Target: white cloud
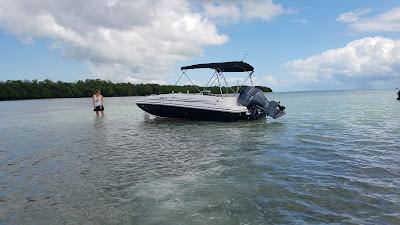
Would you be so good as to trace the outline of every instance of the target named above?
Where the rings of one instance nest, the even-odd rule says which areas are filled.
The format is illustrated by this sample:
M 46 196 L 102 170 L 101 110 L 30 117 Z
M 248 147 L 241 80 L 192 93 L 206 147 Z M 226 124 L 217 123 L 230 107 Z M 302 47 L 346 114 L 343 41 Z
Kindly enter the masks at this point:
M 222 0 L 199 2 L 188 0 L 88 0 L 84 1 L 72 0 L 59 0 L 55 1 L 47 0 L 0 0 L 0 29 L 15 34 L 22 42 L 33 45 L 36 38 L 49 38 L 53 40 L 52 49 L 58 49 L 67 56 L 88 63 L 90 69 L 98 77 L 115 81 L 148 82 L 164 82 L 177 62 L 201 55 L 205 46 L 225 44 L 229 38 L 218 31 L 216 24 L 220 22 L 238 22 L 242 20 L 255 20 L 270 21 L 277 16 L 292 12 L 271 0 L 240 0 L 234 1 Z
M 290 84 L 290 81 L 286 79 L 278 79 L 271 75 L 268 75 L 263 78 L 264 84 L 265 82 L 267 86 L 272 88 L 273 87 L 281 87 L 281 88 Z
M 349 24 L 350 28 L 356 31 L 365 32 L 400 32 L 400 6 L 387 11 L 375 16 L 369 17 L 360 17 L 370 12 L 368 9 L 357 10 L 353 12 L 349 12 L 341 14 L 337 19 L 337 21 Z
M 93 72 L 101 78 L 119 81 L 128 81 L 143 82 L 164 80 L 170 69 L 180 60 L 184 60 L 202 54 L 202 47 L 210 45 L 220 45 L 227 41 L 228 37 L 219 33 L 216 26 L 201 14 L 193 11 L 188 3 L 183 0 L 154 0 L 150 1 L 142 0 L 133 1 L 123 0 L 88 0 L 84 1 L 72 0 L 60 0 L 56 1 L 44 0 L 1 0 L 0 5 L 0 27 L 6 31 L 17 35 L 20 39 L 32 42 L 32 38 L 50 38 L 55 41 L 51 48 L 58 48 L 68 56 L 88 62 Z
M 271 1 L 273 0 L 256 0 L 250 1 L 252 0 L 248 1 L 244 1 L 242 4 L 244 17 L 250 19 L 260 19 L 265 21 L 269 21 L 273 18 L 280 15 L 281 15 L 288 11 L 279 4 L 276 4 Z
M 211 3 L 207 3 L 205 4 L 204 5 L 205 15 L 210 18 L 220 23 L 235 23 L 239 22 L 241 15 L 241 10 L 237 4 L 231 3 L 216 5 Z
M 221 0 L 217 1 L 208 1 L 203 5 L 206 16 L 218 22 L 229 23 L 236 23 L 240 20 L 255 20 L 270 21 L 274 18 L 281 15 L 292 12 L 292 10 L 284 8 L 281 4 L 276 4 L 271 0 L 250 0 L 236 1 Z
M 351 23 L 359 20 L 360 16 L 367 14 L 372 10 L 370 9 L 356 9 L 356 10 L 348 12 L 347 12 L 340 14 L 336 20 L 336 21 L 346 23 Z
M 296 78 L 296 82 L 307 84 L 311 83 L 324 85 L 328 88 L 331 84 L 348 85 L 353 85 L 352 88 L 363 87 L 371 87 L 379 80 L 382 87 L 389 87 L 396 81 L 400 81 L 400 40 L 394 40 L 382 37 L 368 37 L 350 42 L 344 47 L 325 51 L 320 54 L 303 59 L 294 60 L 284 64 Z

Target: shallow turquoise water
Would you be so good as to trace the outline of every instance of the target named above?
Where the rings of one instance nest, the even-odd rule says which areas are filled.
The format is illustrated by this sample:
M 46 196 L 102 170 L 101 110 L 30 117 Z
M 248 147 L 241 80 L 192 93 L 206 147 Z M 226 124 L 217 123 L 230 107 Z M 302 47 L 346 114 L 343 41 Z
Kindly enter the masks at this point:
M 395 100 L 395 91 L 344 91 L 281 93 L 268 94 L 286 106 L 289 114 L 280 119 L 224 123 L 161 119 L 150 117 L 134 105 L 135 97 L 115 98 L 106 98 L 106 115 L 98 119 L 91 110 L 90 99 L 58 99 L 0 102 L 0 224 L 294 224 L 317 223 L 376 224 L 398 224 L 400 220 L 400 102 Z

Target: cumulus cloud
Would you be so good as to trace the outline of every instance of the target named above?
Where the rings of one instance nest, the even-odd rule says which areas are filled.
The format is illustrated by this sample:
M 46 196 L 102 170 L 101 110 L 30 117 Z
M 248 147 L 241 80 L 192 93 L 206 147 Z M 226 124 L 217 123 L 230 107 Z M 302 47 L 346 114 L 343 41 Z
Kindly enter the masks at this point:
M 31 42 L 36 38 L 50 38 L 55 42 L 51 47 L 59 49 L 68 56 L 87 62 L 94 73 L 101 78 L 119 81 L 131 81 L 138 82 L 161 81 L 177 61 L 191 58 L 202 54 L 202 47 L 210 45 L 220 45 L 227 41 L 228 37 L 218 32 L 217 27 L 200 13 L 192 10 L 188 2 L 181 0 L 138 0 L 134 1 L 122 0 L 88 0 L 84 1 L 72 0 L 60 0 L 56 1 L 46 0 L 1 0 L 0 5 L 0 28 L 16 35 L 22 40 L 27 40 Z
M 218 22 L 229 23 L 236 23 L 241 20 L 255 20 L 270 21 L 274 18 L 281 15 L 292 12 L 292 10 L 284 8 L 281 4 L 276 4 L 271 0 L 256 0 L 236 1 L 220 0 L 218 1 L 207 1 L 203 6 L 205 11 L 205 15 L 210 18 Z
M 345 85 L 350 84 L 354 85 L 353 88 L 357 88 L 357 85 L 362 85 L 362 87 L 375 87 L 374 85 L 378 80 L 381 87 L 390 87 L 393 81 L 400 81 L 400 40 L 394 40 L 382 37 L 367 37 L 350 42 L 342 48 L 332 49 L 325 51 L 320 54 L 303 59 L 294 60 L 284 64 L 296 78 L 296 82 L 322 84 L 328 86 L 335 83 Z
M 88 63 L 90 69 L 97 77 L 118 81 L 143 82 L 163 82 L 172 71 L 177 62 L 201 55 L 205 46 L 225 44 L 229 38 L 225 35 L 220 33 L 217 28 L 218 18 L 233 20 L 237 22 L 242 19 L 258 19 L 269 22 L 273 17 L 286 13 L 286 9 L 270 0 L 210 1 L 200 2 L 188 0 L 88 0 L 84 1 L 72 0 L 0 0 L 0 29 L 16 35 L 22 42 L 33 45 L 36 38 L 48 38 L 54 41 L 50 48 L 58 49 L 66 56 Z
M 377 15 L 368 17 L 362 16 L 367 14 L 371 11 L 368 9 L 359 9 L 352 12 L 347 12 L 340 15 L 337 19 L 337 21 L 349 24 L 350 28 L 356 31 L 365 32 L 396 32 L 400 31 L 400 7 L 397 7 Z

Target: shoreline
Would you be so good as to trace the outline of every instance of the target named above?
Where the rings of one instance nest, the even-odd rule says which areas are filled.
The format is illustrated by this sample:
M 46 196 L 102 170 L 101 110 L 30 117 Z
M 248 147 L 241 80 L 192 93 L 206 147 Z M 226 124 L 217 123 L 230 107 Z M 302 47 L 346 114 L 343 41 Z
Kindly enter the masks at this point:
M 0 81 L 0 101 L 13 100 L 43 99 L 60 98 L 74 98 L 91 97 L 96 90 L 101 90 L 103 96 L 108 97 L 139 96 L 143 96 L 155 94 L 182 93 L 198 93 L 199 91 L 204 89 L 204 87 L 195 85 L 171 85 L 149 84 L 116 83 L 99 79 L 93 80 L 88 79 L 84 81 L 80 80 L 73 82 L 69 82 L 45 80 L 41 81 L 35 80 L 14 80 Z M 222 87 L 222 93 L 234 93 L 238 86 L 229 86 L 227 87 Z M 206 87 L 211 93 L 216 94 L 220 93 L 220 88 L 217 86 Z M 271 88 L 264 86 L 255 86 L 264 92 L 272 92 Z

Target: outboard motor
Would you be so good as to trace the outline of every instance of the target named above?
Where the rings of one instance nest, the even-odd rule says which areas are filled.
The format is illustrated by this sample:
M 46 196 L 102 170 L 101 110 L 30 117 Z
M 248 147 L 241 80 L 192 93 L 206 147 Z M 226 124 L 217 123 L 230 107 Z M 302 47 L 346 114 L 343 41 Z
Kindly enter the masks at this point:
M 246 87 L 241 91 L 238 99 L 239 103 L 248 108 L 250 112 L 249 119 L 253 119 L 252 120 L 267 116 L 269 116 L 276 119 L 286 114 L 285 111 L 285 107 L 281 106 L 279 102 L 269 101 L 261 90 L 254 87 Z

